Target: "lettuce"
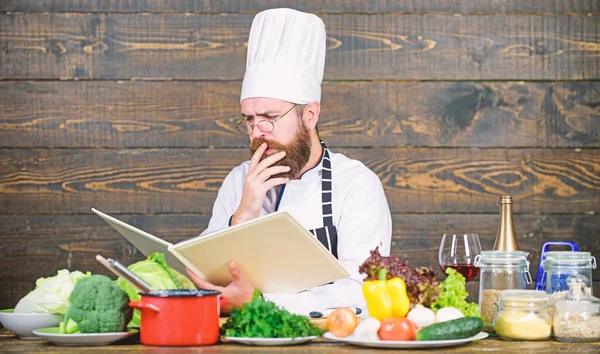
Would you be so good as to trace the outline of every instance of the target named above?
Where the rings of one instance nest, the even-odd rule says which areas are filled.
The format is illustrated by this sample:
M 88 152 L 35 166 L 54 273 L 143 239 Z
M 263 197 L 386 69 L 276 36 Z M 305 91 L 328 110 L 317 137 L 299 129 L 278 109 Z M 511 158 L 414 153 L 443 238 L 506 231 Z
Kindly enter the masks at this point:
M 466 300 L 468 296 L 468 293 L 466 289 L 466 282 L 464 276 L 459 273 L 455 270 L 447 267 L 446 272 L 448 276 L 441 284 L 440 289 L 440 293 L 436 301 L 432 304 L 431 308 L 435 311 L 445 307 L 453 307 L 458 309 L 467 317 L 481 317 L 479 307 L 476 303 L 468 303 Z
M 36 280 L 36 288 L 20 300 L 17 304 L 14 310 L 15 313 L 51 313 L 64 315 L 67 311 L 69 301 L 69 297 L 78 280 L 84 277 L 91 276 L 90 272 L 84 273 L 77 271 L 70 272 L 66 268 L 58 271 L 56 276 L 44 278 L 40 278 Z
M 377 280 L 381 269 L 387 269 L 387 280 L 398 276 L 406 282 L 407 294 L 412 305 L 421 304 L 424 306 L 429 307 L 433 301 L 437 298 L 439 291 L 439 284 L 436 278 L 436 272 L 430 267 L 409 268 L 407 261 L 401 261 L 397 256 L 381 256 L 377 246 L 374 250 L 370 251 L 370 256 L 359 268 L 359 273 L 366 275 L 363 281 L 373 280 Z
M 166 261 L 165 254 L 156 252 L 152 254 L 145 260 L 132 264 L 127 267 L 132 272 L 150 285 L 153 289 L 158 290 L 195 289 L 195 285 L 185 276 L 174 269 L 169 267 Z M 138 289 L 121 277 L 116 280 L 116 284 L 124 290 L 132 301 L 142 299 L 138 293 Z M 136 309 L 131 320 L 128 325 L 130 327 L 140 327 L 140 312 Z

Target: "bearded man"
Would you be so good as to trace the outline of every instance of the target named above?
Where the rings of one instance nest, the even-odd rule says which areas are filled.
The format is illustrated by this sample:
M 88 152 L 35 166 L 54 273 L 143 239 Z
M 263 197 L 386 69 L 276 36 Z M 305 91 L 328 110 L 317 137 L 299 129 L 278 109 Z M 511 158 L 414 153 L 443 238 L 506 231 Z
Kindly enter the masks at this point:
M 248 44 L 247 65 L 241 93 L 241 119 L 237 126 L 240 132 L 249 136 L 251 158 L 232 170 L 223 182 L 214 205 L 212 216 L 205 234 L 277 211 L 286 211 L 311 232 L 340 262 L 349 273 L 350 277 L 295 294 L 262 294 L 265 298 L 294 313 L 306 315 L 311 311 L 332 307 L 366 307 L 362 291 L 362 279 L 357 270 L 376 246 L 382 255 L 389 255 L 391 240 L 391 215 L 379 177 L 360 162 L 329 150 L 319 138 L 317 127 L 320 114 L 321 86 L 325 62 L 326 38 L 324 22 L 317 16 L 289 9 L 271 9 L 257 14 L 252 23 Z M 233 281 L 227 287 L 219 287 L 202 280 L 188 270 L 188 275 L 199 288 L 219 290 L 230 302 L 225 308 L 239 306 L 250 300 L 254 290 L 235 263 L 231 261 L 230 270 Z

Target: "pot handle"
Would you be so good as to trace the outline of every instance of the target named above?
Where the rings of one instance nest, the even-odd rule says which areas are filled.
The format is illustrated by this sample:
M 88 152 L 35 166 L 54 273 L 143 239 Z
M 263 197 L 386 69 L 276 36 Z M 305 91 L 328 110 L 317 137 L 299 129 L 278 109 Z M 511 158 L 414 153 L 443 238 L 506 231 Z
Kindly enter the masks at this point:
M 219 296 L 219 306 L 221 307 L 229 302 L 228 298 L 221 296 Z
M 130 301 L 128 305 L 133 308 L 136 309 L 146 309 L 151 310 L 155 312 L 160 312 L 160 310 L 156 305 L 152 304 L 143 303 L 140 301 Z

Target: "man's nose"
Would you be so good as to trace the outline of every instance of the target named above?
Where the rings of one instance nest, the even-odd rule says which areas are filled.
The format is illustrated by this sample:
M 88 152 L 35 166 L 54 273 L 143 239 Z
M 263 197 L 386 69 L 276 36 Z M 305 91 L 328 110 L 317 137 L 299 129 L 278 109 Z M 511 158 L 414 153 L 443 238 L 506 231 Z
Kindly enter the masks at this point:
M 250 136 L 252 139 L 260 137 L 264 137 L 265 135 L 265 133 L 257 126 L 259 125 L 255 125 L 253 128 L 251 133 Z

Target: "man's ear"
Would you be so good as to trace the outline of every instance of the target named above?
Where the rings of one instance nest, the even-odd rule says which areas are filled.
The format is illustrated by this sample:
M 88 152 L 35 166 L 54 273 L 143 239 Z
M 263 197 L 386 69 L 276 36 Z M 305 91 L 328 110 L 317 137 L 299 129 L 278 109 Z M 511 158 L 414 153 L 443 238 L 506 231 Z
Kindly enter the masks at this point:
M 316 101 L 304 105 L 303 119 L 307 127 L 311 130 L 315 129 L 319 119 L 320 111 L 320 103 Z

